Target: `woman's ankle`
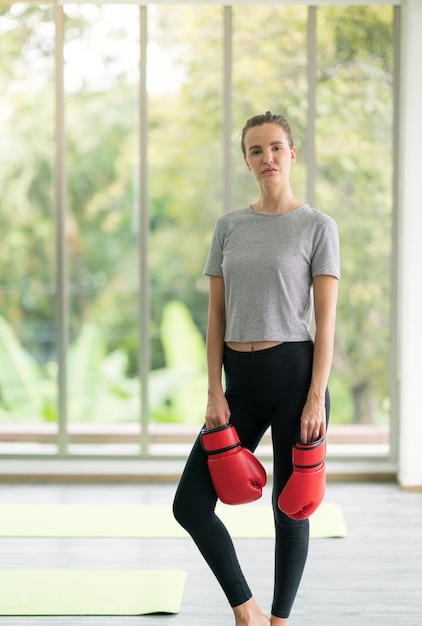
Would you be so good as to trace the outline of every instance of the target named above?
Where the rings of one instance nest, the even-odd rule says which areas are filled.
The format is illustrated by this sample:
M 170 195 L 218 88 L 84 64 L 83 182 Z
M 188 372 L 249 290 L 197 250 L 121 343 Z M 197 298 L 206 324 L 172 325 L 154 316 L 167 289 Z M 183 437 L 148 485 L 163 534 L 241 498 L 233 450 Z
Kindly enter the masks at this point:
M 236 626 L 270 626 L 270 620 L 262 611 L 253 597 L 251 599 L 240 605 L 232 608 L 235 616 L 235 622 Z
M 271 626 L 286 626 L 288 623 L 288 618 L 281 618 L 271 615 L 271 617 L 270 622 Z

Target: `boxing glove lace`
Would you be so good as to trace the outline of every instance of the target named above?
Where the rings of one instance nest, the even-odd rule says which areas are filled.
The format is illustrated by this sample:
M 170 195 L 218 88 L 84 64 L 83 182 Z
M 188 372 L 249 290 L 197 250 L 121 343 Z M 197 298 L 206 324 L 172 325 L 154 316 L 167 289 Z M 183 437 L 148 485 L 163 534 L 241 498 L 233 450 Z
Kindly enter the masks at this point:
M 298 442 L 292 448 L 293 464 L 293 472 L 278 499 L 278 505 L 281 511 L 293 519 L 302 520 L 310 516 L 319 506 L 325 496 L 326 478 L 325 457 L 326 447 L 325 438 L 321 438 L 316 441 L 306 444 Z
M 213 485 L 219 499 L 226 504 L 243 504 L 259 499 L 262 495 L 262 489 L 265 485 L 267 480 L 265 469 L 254 455 L 247 449 L 241 446 L 239 438 L 234 426 L 230 424 L 213 429 L 203 428 L 201 432 L 201 444 L 208 456 L 208 467 Z

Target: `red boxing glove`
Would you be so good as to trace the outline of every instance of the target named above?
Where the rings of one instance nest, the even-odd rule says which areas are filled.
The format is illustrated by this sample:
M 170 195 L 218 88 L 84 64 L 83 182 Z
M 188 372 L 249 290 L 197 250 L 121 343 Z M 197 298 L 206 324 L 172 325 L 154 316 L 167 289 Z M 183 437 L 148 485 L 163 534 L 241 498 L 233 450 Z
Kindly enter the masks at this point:
M 293 472 L 278 499 L 278 505 L 281 511 L 293 519 L 302 520 L 310 516 L 318 507 L 324 498 L 326 483 L 326 470 L 324 461 L 326 449 L 325 438 L 307 444 L 297 443 L 293 446 Z
M 258 500 L 262 495 L 262 489 L 265 485 L 267 480 L 265 469 L 253 454 L 247 449 L 241 446 L 235 427 L 231 423 L 217 428 L 208 430 L 204 427 L 201 433 L 201 444 L 208 456 L 208 467 L 215 490 L 219 499 L 226 504 L 242 504 Z

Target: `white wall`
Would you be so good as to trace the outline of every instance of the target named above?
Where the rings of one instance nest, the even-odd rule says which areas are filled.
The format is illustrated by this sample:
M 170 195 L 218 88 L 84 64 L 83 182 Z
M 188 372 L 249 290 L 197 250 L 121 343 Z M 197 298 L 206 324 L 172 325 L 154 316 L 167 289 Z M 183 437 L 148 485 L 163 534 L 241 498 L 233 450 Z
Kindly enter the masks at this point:
M 422 0 L 403 0 L 402 19 L 402 72 L 400 120 L 399 209 L 399 326 L 398 330 L 399 360 L 398 368 L 400 391 L 399 401 L 400 413 L 399 482 L 404 487 L 422 486 L 422 35 Z

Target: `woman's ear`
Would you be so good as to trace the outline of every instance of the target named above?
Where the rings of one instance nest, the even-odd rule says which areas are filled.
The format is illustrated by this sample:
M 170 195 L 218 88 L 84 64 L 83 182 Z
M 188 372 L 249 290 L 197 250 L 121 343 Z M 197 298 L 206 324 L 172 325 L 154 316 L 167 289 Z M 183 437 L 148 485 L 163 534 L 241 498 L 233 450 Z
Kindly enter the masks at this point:
M 296 146 L 293 146 L 292 150 L 291 148 L 292 161 L 291 161 L 293 165 L 296 161 Z
M 251 169 L 247 161 L 247 159 L 245 155 L 244 160 L 249 171 L 251 171 Z

